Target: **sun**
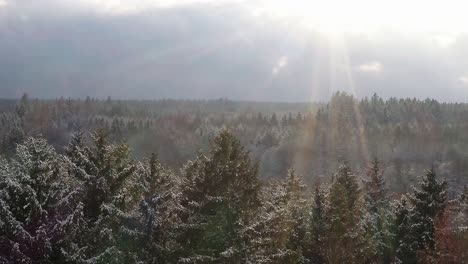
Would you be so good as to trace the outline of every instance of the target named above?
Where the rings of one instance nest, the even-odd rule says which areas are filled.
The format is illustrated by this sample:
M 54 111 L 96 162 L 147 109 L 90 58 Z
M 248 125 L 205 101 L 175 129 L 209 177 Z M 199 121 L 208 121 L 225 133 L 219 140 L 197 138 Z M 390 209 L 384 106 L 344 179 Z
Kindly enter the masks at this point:
M 406 32 L 425 32 L 451 34 L 468 32 L 468 17 L 465 13 L 468 7 L 468 3 L 461 0 L 433 1 L 429 0 L 395 0 L 389 1 L 367 0 L 265 0 L 260 2 L 260 6 L 274 16 L 298 22 L 305 26 L 327 33 L 342 33 L 346 32 L 357 33 L 370 33 L 384 29 Z

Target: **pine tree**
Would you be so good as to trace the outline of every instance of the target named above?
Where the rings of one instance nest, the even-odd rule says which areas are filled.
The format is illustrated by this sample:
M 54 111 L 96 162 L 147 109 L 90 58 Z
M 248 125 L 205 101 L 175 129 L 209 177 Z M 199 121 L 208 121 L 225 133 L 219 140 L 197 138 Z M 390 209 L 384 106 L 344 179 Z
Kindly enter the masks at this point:
M 426 171 L 425 176 L 420 183 L 420 189 L 414 188 L 414 194 L 409 197 L 411 204 L 410 206 L 406 200 L 402 200 L 401 204 L 396 211 L 396 224 L 398 229 L 396 237 L 397 249 L 397 258 L 404 263 L 417 263 L 419 258 L 425 258 L 435 254 L 435 244 L 436 224 L 437 218 L 443 215 L 447 202 L 446 185 L 446 181 L 438 182 L 436 179 L 436 175 L 433 169 Z
M 305 222 L 305 200 L 303 196 L 304 186 L 301 179 L 297 176 L 293 170 L 290 170 L 287 178 L 278 183 L 271 183 L 261 191 L 261 207 L 251 222 L 252 224 L 248 226 L 247 231 L 253 240 L 248 250 L 248 254 L 242 263 L 288 264 L 301 263 L 304 261 L 302 253 L 302 249 L 305 242 L 306 229 Z
M 436 179 L 436 175 L 433 169 L 426 171 L 425 176 L 420 183 L 420 189 L 415 189 L 412 198 L 412 202 L 414 205 L 415 215 L 414 224 L 417 229 L 415 231 L 419 233 L 418 240 L 418 249 L 423 250 L 434 250 L 435 242 L 435 224 L 436 218 L 442 215 L 445 209 L 447 202 L 447 195 L 446 191 L 447 185 L 447 181 L 438 182 Z
M 277 264 L 284 263 L 296 259 L 293 251 L 287 249 L 287 245 L 289 237 L 289 233 L 288 212 L 286 208 L 286 191 L 283 184 L 275 183 L 270 183 L 260 191 L 261 206 L 257 214 L 253 216 L 252 223 L 246 229 L 247 236 L 252 239 L 246 253 L 245 263 L 254 263 Z
M 278 120 L 276 114 L 277 113 L 273 113 L 271 117 L 270 124 L 270 125 L 275 127 L 278 126 Z
M 457 214 L 454 220 L 455 226 L 454 234 L 457 238 L 458 242 L 458 247 L 467 249 L 468 245 L 468 186 L 465 185 L 462 193 L 458 201 L 458 207 Z M 465 251 L 458 255 L 453 257 L 458 258 L 468 263 L 468 252 Z
M 243 148 L 238 140 L 227 130 L 223 130 L 212 142 L 210 151 L 207 156 L 200 154 L 195 160 L 188 163 L 183 170 L 183 180 L 181 188 L 181 202 L 184 212 L 182 216 L 183 225 L 185 230 L 180 242 L 184 245 L 186 257 L 181 261 L 192 263 L 206 263 L 214 261 L 220 261 L 224 263 L 241 263 L 246 253 L 244 249 L 250 241 L 243 232 L 244 228 L 248 225 L 259 205 L 258 195 L 259 185 L 257 176 L 258 170 L 257 165 L 251 162 L 248 153 Z
M 324 188 L 318 183 L 315 188 L 311 209 L 310 225 L 309 227 L 308 238 L 306 241 L 306 247 L 304 250 L 304 257 L 308 262 L 306 263 L 319 264 L 326 263 L 325 258 L 325 247 L 324 243 L 326 238 L 327 225 L 326 214 L 326 200 Z
M 303 262 L 303 245 L 305 241 L 306 229 L 306 201 L 304 196 L 304 192 L 306 187 L 300 177 L 298 177 L 294 170 L 289 170 L 287 179 L 283 184 L 286 191 L 286 207 L 288 211 L 289 231 L 289 237 L 287 245 L 287 249 L 292 251 L 296 259 L 294 263 Z
M 114 146 L 107 143 L 107 131 L 99 130 L 92 135 L 93 145 L 89 147 L 83 144 L 83 136 L 79 133 L 75 136 L 67 148 L 67 155 L 73 164 L 71 171 L 82 187 L 80 193 L 83 204 L 83 225 L 77 245 L 80 249 L 80 255 L 74 256 L 78 261 L 85 261 L 89 263 L 129 263 L 137 261 L 134 255 L 135 246 L 134 242 L 137 238 L 134 209 L 138 201 L 139 192 L 134 187 L 136 166 L 129 157 L 129 148 L 125 145 Z
M 392 261 L 393 249 L 392 240 L 393 242 L 393 218 L 390 210 L 386 183 L 383 175 L 383 171 L 380 168 L 380 163 L 376 158 L 369 167 L 366 172 L 367 177 L 364 182 L 364 187 L 365 199 L 367 211 L 365 216 L 366 234 L 372 242 L 371 244 L 375 253 L 374 261 L 378 261 L 380 263 L 389 263 Z
M 406 196 L 402 196 L 400 200 L 395 204 L 395 222 L 396 230 L 394 246 L 396 249 L 396 256 L 397 260 L 401 263 L 417 263 L 417 257 L 416 253 L 417 249 L 416 236 L 417 235 L 413 229 L 414 214 L 413 210 L 414 210 L 410 203 L 410 200 Z
M 458 201 L 458 213 L 456 218 L 455 221 L 457 229 L 457 233 L 459 233 L 468 243 L 468 186 L 466 185 L 465 185 L 462 193 Z
M 178 231 L 178 227 L 180 223 L 179 214 L 177 183 L 176 179 L 172 172 L 161 164 L 155 154 L 152 154 L 147 163 L 139 164 L 136 173 L 138 175 L 137 188 L 142 191 L 142 197 L 139 206 L 141 214 L 139 221 L 139 232 L 141 233 L 138 245 L 139 259 L 146 263 L 174 263 L 179 249 L 176 242 Z
M 29 98 L 27 94 L 25 93 L 24 93 L 16 106 L 16 114 L 23 122 L 23 119 L 25 115 L 28 111 L 30 107 L 29 102 Z
M 387 191 L 388 191 L 383 173 L 380 167 L 380 163 L 376 158 L 367 170 L 366 173 L 367 178 L 364 184 L 365 200 L 368 207 L 369 211 L 373 213 L 377 213 L 381 207 L 385 207 L 388 203 Z
M 326 249 L 328 249 L 326 257 L 328 262 L 335 263 L 360 263 L 365 261 L 366 250 L 367 244 L 364 238 L 364 232 L 360 220 L 362 213 L 361 191 L 358 184 L 356 177 L 348 165 L 342 165 L 334 177 L 331 186 L 329 200 L 330 206 L 328 212 L 327 219 L 329 226 Z
M 16 125 L 12 128 L 11 128 L 9 132 L 5 135 L 4 136 L 1 141 L 1 148 L 0 152 L 4 154 L 6 157 L 10 157 L 14 155 L 15 154 L 16 146 L 21 143 L 25 140 L 25 134 L 23 130 L 19 125 Z
M 67 170 L 68 164 L 65 158 L 57 154 L 53 148 L 42 139 L 27 138 L 25 142 L 17 147 L 16 154 L 10 163 L 0 159 L 0 262 L 5 263 L 62 263 L 68 260 L 68 255 L 73 253 L 73 246 L 71 242 L 75 237 L 77 221 L 82 212 L 82 206 L 77 202 L 76 195 L 73 189 L 73 181 L 68 175 Z

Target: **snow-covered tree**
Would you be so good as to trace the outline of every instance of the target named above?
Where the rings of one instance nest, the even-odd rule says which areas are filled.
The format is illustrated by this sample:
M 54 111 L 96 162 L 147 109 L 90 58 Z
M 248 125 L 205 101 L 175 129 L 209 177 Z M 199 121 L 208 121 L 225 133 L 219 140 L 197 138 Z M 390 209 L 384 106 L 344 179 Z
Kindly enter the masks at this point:
M 301 178 L 296 174 L 294 170 L 289 170 L 288 176 L 283 184 L 286 191 L 286 208 L 287 208 L 290 226 L 290 231 L 287 247 L 289 250 L 293 251 L 298 261 L 302 262 L 303 256 L 303 249 L 307 230 L 306 223 L 306 211 L 305 186 Z
M 380 163 L 376 158 L 366 170 L 366 177 L 364 180 L 364 193 L 366 209 L 363 221 L 366 227 L 366 236 L 370 239 L 373 253 L 373 260 L 382 263 L 389 263 L 392 261 L 393 249 L 393 236 L 394 238 L 393 216 L 389 205 L 388 190 Z
M 84 211 L 83 218 L 84 225 L 81 231 L 77 245 L 80 249 L 80 255 L 74 256 L 78 262 L 97 263 L 128 263 L 135 262 L 137 258 L 134 254 L 135 246 L 134 242 L 137 236 L 136 230 L 135 210 L 139 197 L 139 193 L 135 187 L 135 173 L 136 166 L 129 156 L 129 149 L 127 145 L 110 145 L 107 141 L 107 132 L 102 129 L 92 134 L 93 145 L 89 146 L 85 145 L 81 134 L 75 135 L 67 149 L 67 154 L 73 165 L 71 172 L 80 184 L 80 193 Z
M 366 177 L 364 181 L 364 190 L 365 201 L 367 205 L 369 211 L 373 213 L 377 213 L 379 209 L 388 206 L 388 188 L 379 162 L 376 158 L 367 169 L 366 172 Z
M 305 201 L 303 198 L 303 185 L 301 180 L 297 177 L 293 171 L 290 171 L 287 178 L 279 183 L 275 182 L 264 187 L 261 192 L 261 206 L 257 214 L 255 215 L 251 225 L 247 228 L 247 232 L 252 239 L 246 259 L 244 263 L 286 264 L 301 263 L 303 259 L 302 254 L 302 248 L 304 244 L 305 230 Z
M 399 263 L 417 263 L 417 255 L 416 253 L 418 249 L 416 241 L 415 233 L 413 229 L 413 221 L 414 209 L 411 204 L 410 200 L 404 194 L 400 200 L 395 203 L 395 209 L 394 207 L 395 215 L 395 222 L 396 230 L 394 246 L 396 249 L 396 257 Z
M 226 263 L 241 263 L 246 253 L 244 249 L 251 240 L 244 236 L 243 229 L 248 226 L 259 205 L 258 193 L 259 185 L 257 176 L 258 166 L 252 163 L 248 154 L 237 139 L 227 130 L 223 130 L 213 141 L 208 155 L 200 154 L 195 160 L 188 163 L 183 170 L 183 178 L 181 186 L 181 203 L 184 211 L 182 218 L 184 229 L 184 234 L 180 239 L 185 249 L 183 261 L 189 263 L 206 263 L 214 261 Z
M 16 154 L 10 163 L 0 159 L 0 263 L 64 263 L 70 260 L 69 255 L 73 254 L 75 249 L 71 243 L 75 237 L 78 223 L 82 210 L 81 204 L 77 202 L 76 192 L 74 190 L 74 182 L 67 173 L 68 163 L 64 157 L 56 153 L 54 149 L 42 139 L 27 138 L 25 142 L 17 147 Z
M 263 263 L 267 264 L 274 263 L 280 263 L 283 256 L 287 255 L 285 248 L 287 240 L 287 236 L 284 230 L 283 224 L 286 211 L 283 205 L 283 197 L 285 192 L 280 185 L 272 184 L 263 187 L 260 192 L 259 197 L 262 202 L 260 207 L 251 224 L 245 228 L 245 234 L 252 239 L 247 249 L 245 263 Z
M 136 172 L 138 178 L 136 187 L 143 193 L 139 205 L 139 226 L 138 231 L 140 232 L 138 256 L 143 263 L 175 263 L 177 259 L 177 254 L 181 254 L 177 242 L 178 228 L 180 224 L 180 220 L 179 215 L 180 211 L 177 179 L 172 172 L 161 164 L 155 154 L 152 154 L 150 158 L 147 162 L 138 164 Z
M 435 248 L 436 220 L 443 215 L 447 202 L 446 185 L 446 181 L 437 181 L 435 171 L 432 169 L 426 171 L 424 178 L 421 180 L 419 189 L 414 187 L 414 194 L 409 196 L 409 203 L 404 196 L 401 202 L 397 208 L 396 213 L 396 225 L 398 230 L 396 235 L 397 251 L 397 258 L 404 263 L 418 263 L 418 257 L 428 257 L 425 255 L 433 255 Z
M 414 223 L 416 230 L 414 231 L 418 232 L 418 248 L 422 250 L 424 249 L 433 250 L 435 245 L 435 224 L 436 218 L 442 215 L 447 204 L 447 192 L 446 194 L 447 183 L 445 180 L 440 182 L 436 180 L 436 174 L 433 169 L 426 171 L 425 176 L 420 183 L 419 189 L 414 188 L 414 193 L 411 197 L 414 205 Z
M 327 238 L 327 252 L 326 257 L 328 262 L 335 263 L 359 263 L 364 262 L 368 254 L 368 243 L 365 239 L 364 234 L 364 226 L 361 221 L 361 216 L 363 212 L 362 207 L 361 191 L 357 182 L 357 178 L 348 165 L 341 165 L 334 177 L 330 188 L 329 203 L 329 208 L 327 216 L 327 220 L 329 227 Z
M 311 207 L 310 224 L 308 228 L 307 236 L 304 251 L 304 257 L 307 261 L 307 263 L 318 264 L 326 263 L 325 256 L 325 243 L 327 232 L 326 212 L 327 208 L 326 194 L 323 186 L 317 183 L 313 196 Z
M 456 232 L 464 239 L 468 241 L 468 186 L 466 185 L 465 185 L 462 193 L 458 201 L 458 210 L 457 215 L 455 219 L 456 228 Z

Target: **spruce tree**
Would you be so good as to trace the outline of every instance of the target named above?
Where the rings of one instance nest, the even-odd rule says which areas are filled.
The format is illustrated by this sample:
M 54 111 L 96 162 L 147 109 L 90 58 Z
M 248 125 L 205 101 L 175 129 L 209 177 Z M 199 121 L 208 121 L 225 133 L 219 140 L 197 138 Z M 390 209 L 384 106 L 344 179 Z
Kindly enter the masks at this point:
M 290 263 L 296 261 L 296 254 L 287 248 L 290 232 L 290 225 L 285 197 L 286 193 L 285 186 L 280 183 L 270 183 L 260 191 L 261 206 L 253 219 L 251 224 L 247 228 L 247 234 L 252 240 L 247 250 L 248 253 L 245 260 L 246 263 L 258 263 L 273 264 Z
M 261 191 L 261 206 L 247 230 L 247 232 L 252 240 L 244 263 L 287 264 L 304 263 L 303 248 L 305 244 L 306 227 L 305 216 L 305 200 L 303 196 L 304 186 L 301 179 L 297 176 L 293 170 L 290 170 L 286 179 L 279 182 L 272 182 Z
M 435 242 L 435 224 L 436 218 L 442 215 L 447 204 L 447 195 L 446 190 L 447 186 L 447 182 L 444 180 L 440 182 L 436 180 L 436 174 L 433 169 L 426 171 L 425 176 L 420 183 L 420 189 L 414 189 L 414 193 L 411 197 L 414 205 L 414 224 L 417 229 L 415 231 L 419 233 L 418 240 L 418 249 L 423 250 L 434 250 Z
M 141 190 L 142 196 L 139 205 L 139 226 L 138 231 L 140 234 L 138 245 L 138 249 L 139 259 L 144 263 L 173 263 L 177 260 L 175 255 L 180 254 L 178 246 L 176 242 L 178 232 L 178 228 L 180 224 L 179 215 L 177 180 L 172 172 L 161 164 L 155 154 L 152 154 L 150 158 L 147 162 L 139 164 L 136 172 L 138 178 L 136 187 Z
M 296 258 L 295 263 L 303 261 L 303 247 L 305 242 L 306 230 L 306 200 L 304 196 L 305 189 L 306 187 L 300 177 L 296 174 L 294 170 L 289 170 L 287 178 L 283 184 L 286 191 L 286 207 L 288 212 L 289 232 L 289 237 L 287 245 L 287 249 L 291 250 L 295 257 Z
M 182 216 L 184 234 L 180 240 L 185 249 L 185 256 L 182 261 L 190 263 L 206 263 L 216 261 L 226 263 L 242 263 L 246 255 L 245 247 L 251 241 L 243 231 L 248 226 L 259 205 L 258 193 L 259 189 L 258 174 L 258 166 L 252 163 L 247 152 L 228 130 L 223 130 L 212 142 L 208 155 L 199 154 L 195 160 L 190 162 L 184 167 L 181 194 L 181 203 L 184 212 Z
M 304 256 L 308 263 L 319 264 L 326 263 L 325 256 L 325 243 L 327 227 L 326 210 L 326 200 L 325 193 L 323 187 L 318 183 L 315 188 L 311 209 L 310 224 L 309 226 L 308 237 L 306 240 L 306 247 L 304 250 Z
M 107 131 L 99 130 L 91 135 L 93 144 L 89 147 L 84 144 L 82 135 L 78 133 L 72 140 L 66 150 L 67 154 L 73 165 L 71 171 L 81 186 L 80 193 L 83 204 L 83 224 L 77 245 L 80 249 L 80 255 L 74 257 L 79 261 L 85 261 L 89 263 L 131 263 L 136 261 L 134 254 L 135 246 L 134 242 L 137 238 L 134 208 L 138 202 L 139 192 L 134 188 L 136 175 L 134 174 L 136 167 L 134 163 L 130 158 L 128 146 L 123 144 L 118 146 L 110 145 L 107 140 Z
M 463 190 L 458 201 L 458 212 L 455 221 L 457 227 L 457 231 L 463 239 L 465 239 L 468 243 L 468 186 L 466 185 L 465 185 Z
M 366 207 L 367 211 L 365 216 L 366 234 L 371 241 L 372 251 L 375 252 L 374 261 L 377 261 L 381 263 L 389 263 L 392 261 L 393 249 L 392 240 L 393 242 L 393 217 L 390 209 L 387 191 L 388 191 L 383 172 L 380 167 L 380 163 L 376 158 L 366 171 L 366 178 L 364 181 L 364 191 Z
M 454 232 L 458 239 L 459 243 L 459 247 L 467 249 L 468 245 L 468 186 L 465 185 L 462 193 L 458 201 L 458 209 L 457 215 L 455 218 L 455 223 L 456 229 Z M 465 251 L 460 254 L 461 255 L 453 256 L 467 262 L 468 260 L 468 252 Z
M 384 207 L 388 205 L 388 197 L 387 193 L 388 189 L 386 185 L 385 179 L 383 175 L 383 172 L 380 166 L 380 163 L 376 158 L 367 169 L 366 174 L 367 177 L 364 182 L 364 186 L 365 200 L 369 210 L 372 213 L 378 213 L 379 209 Z
M 330 206 L 328 211 L 327 218 L 329 225 L 327 240 L 327 261 L 333 263 L 360 263 L 365 261 L 364 257 L 367 244 L 365 244 L 363 227 L 360 222 L 362 213 L 361 191 L 358 184 L 356 176 L 348 165 L 342 165 L 334 176 L 330 191 L 329 202 Z
M 16 153 L 11 162 L 0 159 L 0 262 L 5 263 L 63 263 L 70 260 L 68 256 L 74 253 L 73 241 L 76 234 L 76 226 L 83 209 L 77 201 L 73 180 L 68 175 L 67 170 L 68 164 L 66 159 L 62 156 L 57 154 L 53 148 L 42 139 L 27 138 L 25 142 L 17 147 Z
M 417 263 L 417 255 L 416 253 L 418 249 L 416 239 L 417 239 L 417 235 L 413 229 L 414 213 L 410 201 L 406 196 L 402 196 L 401 198 L 395 205 L 394 212 L 395 210 L 395 223 L 396 231 L 394 243 L 394 248 L 396 248 L 396 256 L 397 260 L 401 263 Z
M 424 178 L 420 182 L 420 189 L 414 188 L 414 193 L 409 198 L 411 204 L 403 200 L 396 212 L 396 224 L 398 229 L 396 237 L 397 249 L 397 258 L 404 263 L 417 263 L 419 258 L 430 256 L 435 254 L 435 242 L 436 227 L 435 222 L 443 215 L 447 202 L 446 186 L 447 184 L 445 180 L 441 182 L 437 181 L 435 171 L 432 169 L 426 171 Z

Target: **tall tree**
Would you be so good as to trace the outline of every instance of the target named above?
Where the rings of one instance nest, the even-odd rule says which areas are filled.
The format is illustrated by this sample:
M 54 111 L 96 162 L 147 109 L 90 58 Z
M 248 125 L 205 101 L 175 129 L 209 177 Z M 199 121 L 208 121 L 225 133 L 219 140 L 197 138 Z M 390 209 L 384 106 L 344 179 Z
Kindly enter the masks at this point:
M 92 135 L 93 144 L 89 147 L 84 144 L 82 134 L 77 134 L 72 140 L 66 151 L 68 156 L 74 165 L 71 171 L 82 187 L 80 191 L 84 208 L 83 221 L 83 226 L 81 230 L 80 239 L 77 243 L 81 249 L 79 255 L 74 257 L 79 261 L 85 261 L 89 263 L 131 263 L 136 261 L 132 252 L 135 248 L 135 230 L 133 209 L 138 202 L 139 192 L 134 188 L 135 182 L 135 173 L 136 166 L 129 156 L 129 149 L 127 145 L 110 145 L 107 140 L 107 131 L 99 130 Z
M 436 218 L 442 215 L 447 204 L 447 194 L 446 190 L 447 186 L 447 182 L 444 180 L 440 182 L 436 180 L 436 174 L 433 168 L 426 171 L 425 176 L 420 183 L 420 189 L 414 189 L 414 195 L 412 195 L 412 201 L 414 205 L 414 210 L 415 216 L 414 223 L 418 233 L 420 234 L 418 237 L 418 247 L 421 251 L 425 249 L 434 250 L 435 242 L 435 224 Z
M 388 188 L 384 177 L 384 173 L 381 168 L 380 163 L 376 158 L 367 169 L 366 174 L 367 177 L 364 182 L 365 201 L 368 207 L 369 211 L 373 213 L 377 213 L 379 209 L 387 205 L 388 203 L 388 196 L 387 194 Z
M 364 181 L 364 194 L 367 212 L 365 216 L 366 234 L 371 241 L 371 244 L 375 253 L 374 260 L 380 263 L 389 263 L 392 261 L 393 249 L 393 217 L 389 205 L 388 195 L 387 193 L 388 189 L 386 183 L 379 161 L 376 158 L 367 169 L 366 172 L 366 177 Z
M 144 263 L 176 263 L 176 254 L 180 254 L 178 245 L 176 242 L 179 225 L 180 225 L 178 200 L 177 181 L 172 171 L 163 166 L 156 155 L 152 154 L 150 158 L 147 162 L 138 164 L 136 173 L 138 178 L 136 187 L 141 190 L 142 196 L 139 205 L 140 212 L 138 232 L 141 234 L 139 239 L 138 246 L 139 259 Z
M 247 229 L 247 234 L 252 238 L 252 242 L 248 248 L 248 252 L 245 263 L 263 263 L 267 264 L 298 263 L 298 257 L 296 253 L 288 248 L 288 244 L 291 233 L 292 224 L 287 206 L 286 191 L 284 184 L 274 182 L 269 184 L 262 189 L 260 193 L 261 201 L 261 205 L 251 224 Z
M 327 217 L 329 225 L 327 240 L 327 252 L 326 257 L 329 263 L 361 263 L 365 261 L 364 257 L 367 253 L 366 243 L 365 245 L 363 227 L 360 222 L 362 213 L 362 206 L 361 191 L 357 182 L 357 178 L 348 165 L 341 165 L 338 172 L 334 175 L 330 190 L 329 202 L 330 204 Z
M 447 202 L 446 186 L 447 184 L 445 180 L 441 182 L 437 181 L 435 171 L 432 169 L 426 171 L 424 178 L 420 182 L 420 189 L 414 188 L 414 193 L 409 198 L 410 204 L 405 200 L 402 201 L 396 212 L 396 224 L 398 229 L 396 237 L 397 247 L 397 256 L 399 260 L 405 263 L 417 263 L 419 259 L 426 258 L 435 254 L 435 248 L 436 220 L 443 215 Z
M 73 246 L 71 242 L 75 239 L 77 220 L 82 212 L 82 206 L 77 202 L 76 195 L 73 189 L 73 181 L 67 173 L 68 164 L 65 158 L 57 154 L 53 148 L 42 139 L 27 138 L 25 142 L 17 147 L 16 154 L 11 162 L 0 159 L 0 262 L 5 263 L 65 263 L 68 259 L 68 255 L 73 253 Z
M 218 261 L 226 263 L 241 263 L 246 253 L 244 249 L 250 240 L 243 232 L 244 227 L 248 226 L 259 205 L 258 193 L 259 189 L 258 174 L 258 165 L 252 163 L 247 152 L 228 130 L 223 130 L 212 142 L 208 155 L 200 154 L 195 160 L 188 163 L 183 170 L 183 174 L 181 204 L 185 213 L 182 218 L 185 229 L 185 234 L 180 241 L 186 249 L 184 261 L 191 263 Z
M 399 262 L 404 263 L 417 263 L 417 255 L 416 253 L 418 249 L 416 239 L 416 233 L 413 229 L 414 213 L 414 208 L 412 207 L 410 199 L 405 195 L 400 198 L 395 205 L 395 220 L 396 232 L 394 246 L 396 249 L 396 257 Z
M 306 239 L 306 247 L 304 250 L 304 257 L 309 263 L 318 264 L 326 263 L 325 256 L 325 243 L 327 227 L 326 212 L 326 198 L 324 188 L 318 183 L 315 188 L 311 209 L 310 226 L 309 225 L 308 239 Z
M 466 185 L 465 185 L 462 193 L 460 196 L 458 203 L 458 210 L 457 215 L 455 219 L 455 223 L 457 228 L 457 233 L 459 233 L 461 237 L 467 241 L 468 243 L 468 186 Z
M 304 194 L 306 186 L 304 184 L 301 178 L 296 174 L 294 170 L 289 170 L 287 180 L 282 184 L 285 186 L 286 194 L 286 207 L 288 212 L 289 232 L 289 237 L 287 245 L 287 249 L 291 250 L 294 254 L 297 262 L 303 261 L 303 249 L 306 233 L 306 200 Z

